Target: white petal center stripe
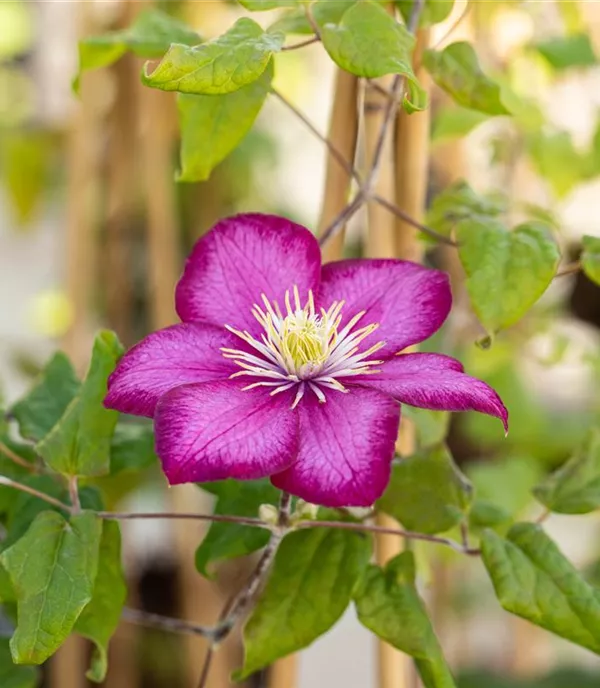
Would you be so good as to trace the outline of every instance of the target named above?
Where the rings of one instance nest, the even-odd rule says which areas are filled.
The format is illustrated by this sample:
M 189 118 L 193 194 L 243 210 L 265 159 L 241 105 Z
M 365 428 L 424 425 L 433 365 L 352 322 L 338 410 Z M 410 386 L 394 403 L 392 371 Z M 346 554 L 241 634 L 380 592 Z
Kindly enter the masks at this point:
M 224 326 L 250 346 L 252 351 L 225 348 L 221 349 L 225 358 L 232 359 L 241 369 L 230 377 L 247 376 L 258 379 L 242 389 L 246 390 L 260 386 L 272 387 L 271 396 L 296 386 L 297 392 L 292 408 L 296 406 L 307 389 L 311 390 L 321 403 L 326 401 L 325 390 L 330 389 L 347 392 L 339 378 L 378 373 L 372 366 L 382 364 L 381 360 L 368 359 L 386 344 L 382 341 L 363 351 L 359 351 L 359 344 L 379 326 L 375 323 L 354 330 L 366 311 L 359 312 L 341 329 L 343 301 L 333 303 L 327 311 L 322 308 L 316 313 L 313 294 L 310 290 L 307 302 L 301 306 L 298 288 L 293 286 L 293 305 L 289 290 L 285 295 L 285 316 L 276 301 L 272 303 L 262 294 L 262 307 L 256 304 L 251 311 L 264 330 L 259 341 L 246 331 L 240 331 L 228 325 Z

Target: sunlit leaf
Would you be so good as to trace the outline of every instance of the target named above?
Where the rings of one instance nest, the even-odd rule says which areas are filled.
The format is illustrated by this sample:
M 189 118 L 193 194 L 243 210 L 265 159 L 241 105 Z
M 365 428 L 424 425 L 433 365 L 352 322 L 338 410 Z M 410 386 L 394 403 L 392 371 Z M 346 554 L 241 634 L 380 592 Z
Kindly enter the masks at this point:
M 418 594 L 415 584 L 415 566 L 413 554 L 405 551 L 388 562 L 384 569 L 374 565 L 370 565 L 355 594 L 355 602 L 359 620 L 362 624 L 378 636 L 401 651 L 413 657 L 425 688 L 455 688 L 455 683 L 427 614 L 425 606 Z
M 284 8 L 295 7 L 299 4 L 299 0 L 239 0 L 240 4 L 250 11 L 260 11 L 269 10 L 277 8 Z
M 146 9 L 141 12 L 129 28 L 108 33 L 103 35 L 86 38 L 79 43 L 79 74 L 86 70 L 104 67 L 113 63 L 129 50 L 138 56 L 146 58 L 158 58 L 164 55 L 172 43 L 187 45 L 196 45 L 201 42 L 201 37 L 184 23 L 166 13 L 156 9 Z
M 427 214 L 426 222 L 428 226 L 440 233 L 450 235 L 458 222 L 464 219 L 479 218 L 483 221 L 489 218 L 497 217 L 506 211 L 506 200 L 488 195 L 477 194 L 465 181 L 459 180 L 436 195 Z
M 472 497 L 472 488 L 469 482 L 456 466 L 448 450 L 442 445 L 425 450 L 412 456 L 398 461 L 393 467 L 390 481 L 384 494 L 377 503 L 378 508 L 398 519 L 407 529 L 429 534 L 433 534 L 449 530 L 463 519 Z
M 150 73 L 146 65 L 142 79 L 146 85 L 163 90 L 202 95 L 219 95 L 233 92 L 255 81 L 263 74 L 274 53 L 279 51 L 283 45 L 284 35 L 279 33 L 267 33 L 254 21 L 248 18 L 241 18 L 223 35 L 209 42 L 193 47 L 177 44 L 173 44 L 156 69 Z
M 366 534 L 333 529 L 315 528 L 291 533 L 285 537 L 276 556 L 272 571 L 262 594 L 244 629 L 245 662 L 237 678 L 243 678 L 277 659 L 307 646 L 324 633 L 340 618 L 351 600 L 354 590 L 368 563 L 372 548 L 370 539 Z
M 390 74 L 403 74 L 413 86 L 413 98 L 408 98 L 409 107 L 421 109 L 424 107 L 422 93 L 412 67 L 412 56 L 415 40 L 404 24 L 399 24 L 382 6 L 369 0 L 351 5 L 338 24 L 326 24 L 322 27 L 321 36 L 325 48 L 331 57 L 341 68 L 358 76 L 372 78 Z
M 561 70 L 577 67 L 589 67 L 598 64 L 589 36 L 584 33 L 579 33 L 551 39 L 535 44 L 534 48 L 539 52 L 554 69 Z
M 95 580 L 92 599 L 83 610 L 74 627 L 74 631 L 94 642 L 96 646 L 87 676 L 93 682 L 101 682 L 105 679 L 108 663 L 107 651 L 109 642 L 119 623 L 127 593 L 127 589 L 121 562 L 121 538 L 119 524 L 114 521 L 107 521 L 103 523 L 99 552 L 98 570 Z
M 526 140 L 528 152 L 537 171 L 548 183 L 558 198 L 562 198 L 568 195 L 576 185 L 589 178 L 590 174 L 590 158 L 579 152 L 576 148 L 569 132 L 564 131 L 552 133 L 546 133 L 542 131 L 537 131 L 528 135 Z
M 505 540 L 491 530 L 485 531 L 481 543 L 483 561 L 493 582 L 497 597 L 504 609 L 573 642 L 600 654 L 600 602 L 597 591 L 586 582 L 539 525 L 531 523 L 519 523 L 512 527 Z
M 178 98 L 178 104 L 181 134 L 181 170 L 177 181 L 193 182 L 207 180 L 213 169 L 235 148 L 251 128 L 267 97 L 273 76 L 272 60 L 259 79 L 232 93 L 208 96 L 180 94 Z
M 510 326 L 519 320 L 541 296 L 555 275 L 560 257 L 558 248 L 547 227 L 541 223 L 532 222 L 520 225 L 510 232 L 497 220 L 466 219 L 457 224 L 456 235 L 459 245 L 459 257 L 467 275 L 466 286 L 474 309 L 483 326 L 491 333 Z
M 450 45 L 441 51 L 427 50 L 423 56 L 423 64 L 430 73 L 436 84 L 450 95 L 460 105 L 492 115 L 502 115 L 509 114 L 500 97 L 500 86 L 482 72 L 473 46 L 466 42 L 458 42 Z
M 454 4 L 454 0 L 425 0 L 422 8 L 420 12 L 419 26 L 425 28 L 443 21 L 451 14 Z M 395 0 L 395 3 L 407 24 L 410 20 L 414 5 L 414 0 Z
M 98 566 L 98 560 L 102 523 L 92 512 L 85 512 L 72 518 L 67 522 L 63 516 L 53 511 L 47 511 L 38 515 L 25 535 L 1 555 L 0 560 L 8 572 L 16 593 L 18 606 L 18 624 L 10 644 L 14 662 L 21 664 L 41 664 L 57 650 L 69 634 L 86 604 L 91 600 Z
M 481 124 L 489 119 L 488 115 L 479 111 L 461 107 L 443 107 L 438 110 L 433 119 L 432 134 L 432 141 L 436 142 L 450 140 L 465 136 Z
M 104 408 L 103 402 L 107 389 L 107 380 L 123 350 L 115 334 L 109 331 L 102 331 L 96 336 L 89 370 L 78 394 L 70 403 L 62 417 L 49 433 L 36 446 L 36 451 L 54 470 L 67 475 L 94 476 L 106 474 L 110 469 L 110 450 L 111 440 L 118 417 L 118 413 Z

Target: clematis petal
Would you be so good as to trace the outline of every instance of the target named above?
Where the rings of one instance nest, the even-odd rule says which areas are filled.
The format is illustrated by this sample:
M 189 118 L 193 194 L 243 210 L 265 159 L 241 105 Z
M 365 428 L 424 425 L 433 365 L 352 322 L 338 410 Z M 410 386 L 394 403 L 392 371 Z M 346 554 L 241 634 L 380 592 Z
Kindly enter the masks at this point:
M 225 329 L 202 323 L 176 324 L 153 333 L 146 337 L 123 356 L 108 381 L 108 393 L 103 404 L 108 408 L 131 414 L 152 417 L 159 398 L 173 388 L 183 384 L 208 381 L 227 378 L 239 368 L 231 361 L 223 357 L 220 347 L 239 346 L 239 339 Z
M 345 260 L 324 265 L 321 274 L 321 286 L 318 300 L 320 306 L 327 308 L 334 301 L 344 300 L 342 325 L 359 312 L 366 311 L 358 326 L 379 322 L 378 329 L 364 341 L 369 346 L 378 341 L 386 341 L 385 346 L 377 352 L 377 358 L 390 356 L 431 336 L 442 324 L 450 311 L 452 300 L 448 276 L 444 273 L 406 261 L 387 259 Z
M 331 507 L 354 506 L 370 506 L 381 496 L 388 482 L 400 417 L 399 405 L 389 397 L 373 390 L 355 388 L 349 393 L 329 392 L 325 403 L 319 403 L 313 394 L 307 393 L 298 407 L 300 422 L 300 447 L 297 461 L 285 471 L 271 477 L 274 485 L 309 502 Z
M 417 407 L 435 410 L 458 411 L 468 411 L 472 410 L 497 417 L 501 420 L 506 431 L 508 427 L 508 412 L 498 394 L 487 384 L 464 373 L 462 364 L 456 360 L 444 355 L 428 353 L 401 354 L 385 362 L 381 367 L 382 372 L 361 378 L 355 377 L 351 382 L 389 394 L 399 401 Z
M 276 300 L 283 309 L 285 292 L 296 285 L 304 303 L 309 289 L 316 291 L 320 277 L 320 251 L 317 241 L 309 230 L 284 218 L 270 215 L 246 214 L 221 221 L 207 234 L 198 241 L 187 261 L 183 275 L 176 288 L 176 309 L 182 321 L 205 321 L 220 325 L 228 325 L 253 332 L 261 330 L 251 311 L 254 304 L 262 304 L 261 293 L 271 300 Z
M 285 469 L 296 460 L 298 449 L 298 414 L 291 409 L 292 397 L 286 392 L 271 396 L 261 388 L 242 391 L 239 381 L 227 380 L 178 387 L 162 397 L 157 406 L 155 418 L 156 449 L 162 463 L 164 473 L 171 484 L 211 481 L 232 478 L 241 480 L 261 478 Z

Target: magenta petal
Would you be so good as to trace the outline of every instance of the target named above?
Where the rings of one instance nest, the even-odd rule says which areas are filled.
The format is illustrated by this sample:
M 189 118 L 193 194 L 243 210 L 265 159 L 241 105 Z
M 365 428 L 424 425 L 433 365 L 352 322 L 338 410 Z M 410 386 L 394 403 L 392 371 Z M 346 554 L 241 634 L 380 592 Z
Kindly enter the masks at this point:
M 287 470 L 272 477 L 272 481 L 275 486 L 312 503 L 330 507 L 357 506 L 370 506 L 380 497 L 388 483 L 398 429 L 400 412 L 399 405 L 389 397 L 372 390 L 353 388 L 348 394 L 328 391 L 326 403 L 320 404 L 311 392 L 307 393 L 298 407 L 300 418 L 300 448 L 297 461 Z
M 461 363 L 447 356 L 429 353 L 415 353 L 397 356 L 382 364 L 380 373 L 353 379 L 348 381 L 379 390 L 392 396 L 402 403 L 426 409 L 453 411 L 476 411 L 500 418 L 506 430 L 508 429 L 508 412 L 497 393 L 488 385 L 482 381 L 464 374 Z
M 174 387 L 184 384 L 205 382 L 227 378 L 239 368 L 231 361 L 223 357 L 220 347 L 239 347 L 239 339 L 224 329 L 207 324 L 191 323 L 175 325 L 153 333 L 146 337 L 123 356 L 108 382 L 108 393 L 104 402 L 105 406 L 126 413 L 152 417 L 159 398 Z
M 228 380 L 178 387 L 162 397 L 157 407 L 155 419 L 156 448 L 166 476 L 171 484 L 212 481 L 230 478 L 243 480 L 261 478 L 285 469 L 296 459 L 298 448 L 298 414 L 290 408 L 294 397 L 285 392 L 272 396 L 261 388 L 243 391 L 238 381 Z
M 448 277 L 445 273 L 424 267 L 412 262 L 388 259 L 346 260 L 323 265 L 318 304 L 326 308 L 334 301 L 345 300 L 342 325 L 359 312 L 366 311 L 358 326 L 379 323 L 377 330 L 364 341 L 370 345 L 378 341 L 386 341 L 386 346 L 377 352 L 377 358 L 389 356 L 426 339 L 439 329 L 449 313 L 452 300 Z
M 315 292 L 319 284 L 321 263 L 319 244 L 309 230 L 284 218 L 269 215 L 245 214 L 221 221 L 208 233 L 198 241 L 186 263 L 184 273 L 176 288 L 176 305 L 178 314 L 183 321 L 206 321 L 219 325 L 228 325 L 254 332 L 260 327 L 251 312 L 253 304 L 261 304 L 261 294 L 283 306 L 285 292 L 296 284 L 304 301 L 310 288 Z

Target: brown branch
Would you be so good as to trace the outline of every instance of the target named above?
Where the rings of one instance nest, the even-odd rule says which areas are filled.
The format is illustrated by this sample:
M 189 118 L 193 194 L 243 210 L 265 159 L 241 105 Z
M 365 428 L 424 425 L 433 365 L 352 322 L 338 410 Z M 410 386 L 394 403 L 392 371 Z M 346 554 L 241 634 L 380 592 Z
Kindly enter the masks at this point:
M 430 542 L 447 546 L 458 552 L 469 555 L 480 555 L 480 550 L 467 547 L 451 539 L 409 531 L 397 528 L 391 528 L 361 523 L 330 521 L 315 521 L 308 520 L 298 522 L 297 528 L 308 528 L 312 527 L 317 528 L 325 527 L 356 531 L 361 532 L 369 532 L 390 535 L 400 536 L 405 538 Z
M 147 512 L 140 513 L 134 512 L 109 512 L 103 511 L 97 513 L 98 517 L 107 520 L 159 519 L 192 520 L 232 523 L 271 529 L 270 525 L 257 518 L 215 514 L 182 513 L 178 512 L 151 513 Z
M 283 46 L 280 50 L 285 51 L 295 50 L 315 43 L 320 41 L 320 37 L 316 35 L 311 38 L 305 40 L 291 45 Z
M 36 472 L 36 467 L 20 456 L 4 443 L 0 441 L 0 453 L 4 454 L 4 455 L 14 463 L 27 470 L 30 472 Z
M 397 206 L 381 196 L 373 195 L 371 199 L 384 207 L 389 211 L 396 216 L 425 234 L 440 242 L 457 248 L 457 243 L 450 238 L 417 221 L 417 220 L 410 216 Z
M 344 170 L 360 184 L 362 183 L 361 177 L 355 168 L 348 162 L 344 156 L 331 142 L 328 138 L 323 135 L 301 111 L 297 108 L 280 92 L 271 86 L 271 93 L 275 96 L 293 112 L 329 150 L 332 156 Z
M 576 273 L 580 271 L 582 267 L 581 261 L 575 261 L 562 268 L 556 273 L 555 277 L 560 277 L 570 275 Z
M 133 609 L 125 608 L 121 618 L 127 622 L 146 627 L 186 635 L 201 636 L 206 638 L 213 639 L 215 635 L 216 627 L 208 627 L 173 618 Z
M 57 499 L 35 489 L 27 485 L 18 482 L 4 476 L 0 476 L 0 485 L 8 486 L 38 498 L 65 511 L 70 514 L 74 514 L 74 509 L 70 506 Z

